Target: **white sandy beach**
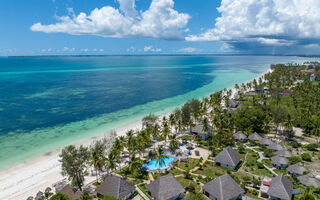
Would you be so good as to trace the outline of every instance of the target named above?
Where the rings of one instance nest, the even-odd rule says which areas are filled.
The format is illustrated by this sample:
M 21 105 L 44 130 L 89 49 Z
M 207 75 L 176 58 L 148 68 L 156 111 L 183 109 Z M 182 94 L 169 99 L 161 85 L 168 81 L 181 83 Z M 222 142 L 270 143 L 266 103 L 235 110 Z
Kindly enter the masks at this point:
M 31 196 L 35 196 L 38 191 L 44 191 L 47 187 L 51 187 L 56 183 L 66 178 L 60 174 L 61 170 L 59 159 L 59 154 L 62 149 L 56 149 L 56 150 L 40 157 L 29 161 L 20 165 L 1 172 L 0 173 L 0 200 L 24 200 Z M 135 122 L 114 130 L 117 132 L 117 136 L 125 135 L 126 132 L 131 129 L 135 130 L 141 128 L 141 120 Z M 106 136 L 107 136 L 107 132 L 102 132 L 94 135 L 100 135 L 100 136 L 84 140 L 75 144 L 78 145 L 83 145 L 87 146 L 91 144 L 95 140 L 101 139 Z M 85 180 L 85 184 L 89 183 L 95 180 L 97 178 L 94 176 L 88 176 Z M 232 99 L 237 91 L 235 88 L 232 88 Z M 271 72 L 270 68 L 266 73 Z M 161 117 L 165 115 L 168 116 L 168 113 L 161 116 Z
M 24 200 L 31 196 L 35 196 L 38 191 L 44 191 L 48 187 L 52 187 L 52 185 L 64 179 L 64 177 L 60 174 L 61 170 L 59 159 L 60 148 L 49 154 L 44 155 L 39 158 L 33 159 L 19 166 L 0 172 L 0 200 Z M 116 128 L 117 136 L 125 135 L 128 130 L 133 129 L 133 130 L 141 128 L 141 120 L 140 120 L 117 129 Z M 90 145 L 94 140 L 101 139 L 106 136 L 108 136 L 101 132 L 100 137 L 91 138 L 77 143 L 77 145 Z M 86 184 L 92 181 L 97 177 L 93 176 L 87 176 L 85 184 Z

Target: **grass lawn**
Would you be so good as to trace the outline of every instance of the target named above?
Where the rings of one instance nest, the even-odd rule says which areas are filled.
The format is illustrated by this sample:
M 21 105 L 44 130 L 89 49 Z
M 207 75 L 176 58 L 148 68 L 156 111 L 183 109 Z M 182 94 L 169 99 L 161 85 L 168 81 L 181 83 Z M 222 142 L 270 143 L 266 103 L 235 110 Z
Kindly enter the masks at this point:
M 194 168 L 199 164 L 200 160 L 200 159 L 189 158 L 186 160 L 190 161 L 188 163 L 182 162 L 181 161 L 179 165 L 178 166 L 179 168 L 187 171 L 188 170 L 190 170 Z
M 272 168 L 272 164 L 270 159 L 264 159 L 263 158 L 262 163 L 268 167 Z
M 149 199 L 153 199 L 152 198 L 149 194 L 147 188 L 146 189 L 145 184 L 141 185 L 139 185 L 138 187 Z
M 259 155 L 257 153 L 253 152 L 249 152 L 247 156 L 245 170 L 246 171 L 256 175 L 262 176 L 266 176 L 273 177 L 273 174 L 266 169 L 260 162 L 260 164 L 257 161 L 259 159 Z M 259 164 L 260 166 L 260 168 L 259 169 Z
M 169 171 L 171 172 L 169 173 L 172 173 L 174 175 L 179 175 L 185 173 L 182 171 L 177 169 L 173 169 Z
M 194 186 L 196 192 L 199 192 L 201 189 L 201 187 L 196 183 L 192 180 L 187 179 L 184 177 L 178 177 L 177 179 L 181 184 L 184 188 L 186 188 L 190 185 Z
M 201 170 L 199 169 L 193 173 L 203 175 L 210 178 L 215 178 L 224 174 L 227 173 L 227 169 L 226 169 L 222 167 L 218 166 L 211 162 L 205 162 Z

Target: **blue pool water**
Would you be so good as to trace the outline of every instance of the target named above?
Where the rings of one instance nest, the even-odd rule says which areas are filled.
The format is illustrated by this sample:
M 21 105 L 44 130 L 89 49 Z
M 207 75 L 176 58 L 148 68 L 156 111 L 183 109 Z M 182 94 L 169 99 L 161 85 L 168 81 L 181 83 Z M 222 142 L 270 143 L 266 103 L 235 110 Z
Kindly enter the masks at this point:
M 201 98 L 221 89 L 233 87 L 237 83 L 247 82 L 259 76 L 268 70 L 270 64 L 319 60 L 319 58 L 309 58 L 269 56 L 209 56 L 69 56 L 47 57 L 0 57 L 0 170 L 23 163 L 34 157 L 46 154 L 65 145 L 90 138 L 136 121 L 150 113 L 163 114 L 171 111 L 193 98 Z
M 176 160 L 177 160 L 176 158 L 168 156 L 169 157 L 163 158 L 161 159 L 164 160 L 164 165 L 160 166 L 160 162 L 158 162 L 157 164 L 156 159 L 151 160 L 150 162 L 145 165 L 145 168 L 150 171 L 164 170 L 170 167 L 171 163 L 175 161 Z

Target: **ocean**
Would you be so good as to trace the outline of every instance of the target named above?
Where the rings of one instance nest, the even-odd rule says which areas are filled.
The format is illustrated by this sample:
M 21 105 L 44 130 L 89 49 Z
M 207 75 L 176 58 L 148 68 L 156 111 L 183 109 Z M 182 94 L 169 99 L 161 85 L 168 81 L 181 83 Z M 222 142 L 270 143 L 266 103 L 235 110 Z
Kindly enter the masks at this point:
M 260 76 L 269 69 L 270 64 L 294 62 L 300 62 L 317 59 L 310 58 L 267 56 L 56 56 L 54 57 L 0 57 L 0 170 L 7 169 L 42 154 L 86 138 L 94 137 L 98 132 L 112 130 L 140 119 L 149 113 L 162 114 L 169 112 L 182 105 L 188 100 L 194 98 L 202 98 L 216 91 L 249 81 Z

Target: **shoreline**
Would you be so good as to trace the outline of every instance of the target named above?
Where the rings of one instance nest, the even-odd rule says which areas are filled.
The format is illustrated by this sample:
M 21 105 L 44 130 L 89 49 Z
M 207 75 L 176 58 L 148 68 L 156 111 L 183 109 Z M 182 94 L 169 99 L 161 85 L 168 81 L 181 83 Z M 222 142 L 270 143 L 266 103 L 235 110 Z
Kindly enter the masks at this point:
M 10 168 L 6 170 L 0 171 L 0 199 L 11 200 L 24 200 L 29 196 L 33 196 L 39 191 L 44 191 L 48 187 L 52 187 L 53 184 L 65 179 L 60 173 L 60 164 L 58 160 L 59 154 L 62 148 L 58 148 L 53 151 L 45 153 L 40 156 L 31 159 L 25 162 Z M 100 130 L 92 135 L 98 135 L 96 136 L 92 136 L 89 138 L 85 138 L 80 140 L 72 144 L 77 145 L 82 145 L 89 146 L 93 141 L 101 139 L 105 137 L 108 132 Z M 117 132 L 117 136 L 125 135 L 126 131 L 133 129 L 141 129 L 142 124 L 140 119 L 133 122 L 115 129 L 113 129 Z M 265 74 L 271 71 L 269 66 L 267 71 L 258 75 L 254 78 L 246 82 L 242 82 L 245 84 L 259 78 Z M 87 176 L 86 179 L 85 184 L 95 180 L 96 176 Z M 234 86 L 226 87 L 229 91 L 230 88 L 234 94 L 236 90 Z M 169 115 L 172 111 L 172 110 L 158 116 L 165 116 Z M 212 89 L 212 92 L 204 96 L 205 98 L 214 92 Z M 200 99 L 201 97 L 197 97 Z

